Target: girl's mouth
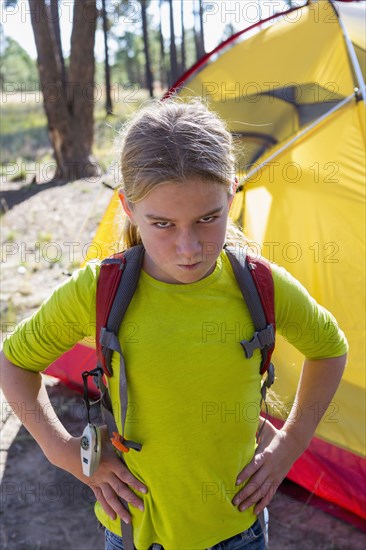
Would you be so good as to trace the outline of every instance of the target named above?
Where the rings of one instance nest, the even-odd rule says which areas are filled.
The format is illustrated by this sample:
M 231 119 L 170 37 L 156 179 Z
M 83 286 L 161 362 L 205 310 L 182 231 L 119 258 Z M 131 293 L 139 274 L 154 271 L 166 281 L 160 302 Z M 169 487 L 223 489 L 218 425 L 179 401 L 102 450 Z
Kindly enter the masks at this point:
M 197 268 L 203 262 L 196 262 L 198 263 L 190 264 L 178 264 L 179 267 L 185 270 L 193 270 Z

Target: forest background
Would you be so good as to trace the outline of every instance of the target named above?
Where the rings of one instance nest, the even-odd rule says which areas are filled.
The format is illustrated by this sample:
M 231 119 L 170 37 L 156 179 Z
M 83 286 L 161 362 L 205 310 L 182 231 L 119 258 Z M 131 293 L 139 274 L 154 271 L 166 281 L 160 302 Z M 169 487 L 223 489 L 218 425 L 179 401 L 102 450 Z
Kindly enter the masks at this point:
M 305 0 L 243 0 L 236 2 L 189 0 L 3 0 L 1 4 L 0 51 L 0 89 L 2 93 L 2 150 L 1 167 L 7 176 L 21 178 L 27 170 L 26 161 L 40 163 L 54 159 L 54 179 L 70 181 L 105 170 L 110 159 L 104 154 L 111 149 L 105 138 L 106 130 L 112 124 L 116 129 L 147 96 L 158 98 L 178 80 L 183 73 L 210 50 L 239 30 L 254 24 L 260 19 L 285 10 L 292 6 L 305 4 Z M 17 17 L 18 25 L 15 36 L 21 36 L 26 23 L 31 23 L 35 42 L 27 51 L 5 31 Z M 37 55 L 38 63 L 28 54 L 30 50 Z M 51 169 L 46 172 L 50 180 Z

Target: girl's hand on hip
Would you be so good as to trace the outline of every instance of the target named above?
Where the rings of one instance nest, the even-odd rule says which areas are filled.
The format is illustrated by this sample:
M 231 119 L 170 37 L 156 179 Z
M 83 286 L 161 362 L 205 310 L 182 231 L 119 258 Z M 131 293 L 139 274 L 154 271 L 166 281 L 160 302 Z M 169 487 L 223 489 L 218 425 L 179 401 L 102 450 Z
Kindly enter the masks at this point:
M 106 425 L 101 428 L 101 442 L 102 448 L 99 466 L 92 476 L 88 477 L 83 474 L 80 456 L 80 446 L 81 436 L 71 438 L 67 443 L 67 449 L 65 449 L 63 464 L 58 461 L 53 461 L 56 465 L 62 467 L 91 488 L 95 496 L 100 503 L 104 511 L 114 520 L 118 516 L 122 518 L 125 523 L 131 522 L 131 516 L 119 499 L 120 496 L 129 504 L 143 511 L 143 500 L 135 494 L 132 490 L 133 489 L 142 493 L 147 493 L 147 489 L 127 468 L 117 456 L 110 441 Z
M 267 419 L 253 458 L 250 462 L 239 474 L 235 483 L 239 485 L 248 479 L 245 487 L 238 492 L 233 499 L 233 503 L 241 512 L 255 504 L 254 513 L 258 516 L 273 498 L 280 484 L 283 480 L 298 456 L 298 452 L 292 447 L 287 434 L 277 429 Z

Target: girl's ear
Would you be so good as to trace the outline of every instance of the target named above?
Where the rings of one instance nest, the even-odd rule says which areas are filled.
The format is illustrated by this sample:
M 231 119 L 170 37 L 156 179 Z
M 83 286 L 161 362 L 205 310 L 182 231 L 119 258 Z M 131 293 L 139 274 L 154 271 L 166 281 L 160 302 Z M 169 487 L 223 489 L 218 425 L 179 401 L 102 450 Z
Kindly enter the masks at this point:
M 229 207 L 231 207 L 231 205 L 234 199 L 239 182 L 237 177 L 235 177 L 235 178 L 231 185 L 231 193 L 229 199 Z
M 134 223 L 134 219 L 133 221 L 134 215 L 133 210 L 130 204 L 126 198 L 124 193 L 121 189 L 118 193 L 120 201 L 122 205 L 124 211 L 130 220 L 131 223 Z
M 237 177 L 235 177 L 232 187 L 233 193 L 234 196 L 235 194 L 239 184 L 239 181 Z

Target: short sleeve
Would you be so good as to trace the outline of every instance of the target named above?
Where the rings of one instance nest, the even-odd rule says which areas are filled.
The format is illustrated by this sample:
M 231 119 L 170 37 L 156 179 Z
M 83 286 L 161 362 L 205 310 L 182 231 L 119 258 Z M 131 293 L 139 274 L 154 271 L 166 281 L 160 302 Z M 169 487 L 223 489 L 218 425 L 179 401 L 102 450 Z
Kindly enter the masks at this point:
M 315 299 L 311 297 L 308 291 L 291 275 L 285 269 L 271 263 L 275 293 L 275 305 L 277 330 L 284 338 L 309 359 L 321 359 L 340 356 L 348 352 L 348 345 L 345 335 L 339 327 L 335 318 L 327 309 L 317 303 Z
M 51 363 L 85 337 L 95 338 L 96 304 L 96 286 L 100 267 L 98 262 L 90 262 L 85 267 L 75 271 L 73 275 L 55 289 L 51 295 L 32 316 L 23 320 L 16 328 L 14 332 L 5 339 L 3 347 L 4 353 L 8 359 L 16 365 L 32 371 L 41 371 L 47 368 Z

